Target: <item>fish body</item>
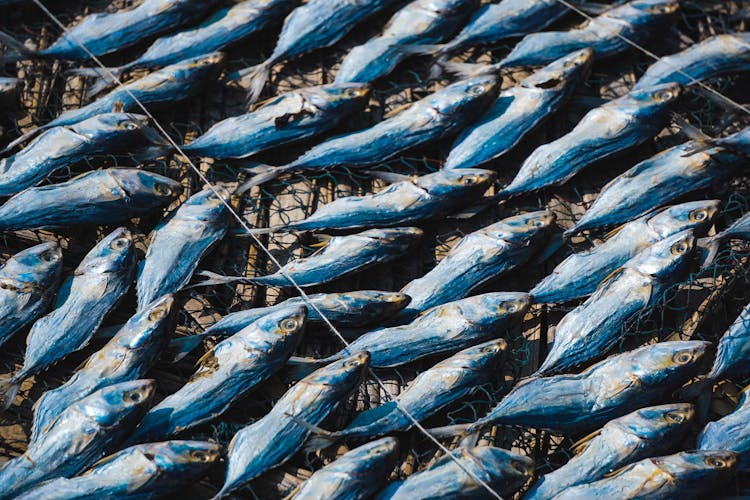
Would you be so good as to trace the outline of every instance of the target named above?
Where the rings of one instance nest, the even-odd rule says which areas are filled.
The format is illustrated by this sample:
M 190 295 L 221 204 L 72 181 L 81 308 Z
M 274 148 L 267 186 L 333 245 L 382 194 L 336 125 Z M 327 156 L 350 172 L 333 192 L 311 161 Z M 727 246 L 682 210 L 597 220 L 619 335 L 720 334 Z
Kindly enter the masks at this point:
M 18 96 L 23 84 L 23 80 L 16 78 L 4 77 L 0 77 L 0 108 L 12 107 L 17 101 Z
M 750 370 L 748 366 L 750 359 L 750 305 L 747 305 L 742 311 L 726 332 L 720 339 L 714 364 L 708 377 L 713 380 L 717 380 L 721 378 L 747 374 Z
M 89 224 L 96 225 L 107 225 L 128 220 L 152 212 L 155 208 L 165 205 L 182 192 L 182 185 L 167 177 L 136 169 L 110 168 L 86 173 L 63 183 L 40 187 L 29 188 L 15 195 L 0 207 L 0 231 L 10 231 Z
M 719 138 L 701 137 L 699 142 L 703 142 L 704 148 L 698 148 L 698 150 L 708 147 L 715 147 L 724 149 L 747 156 L 750 155 L 750 127 L 747 127 L 739 131 L 728 136 Z
M 332 363 L 312 373 L 294 385 L 276 403 L 268 414 L 259 420 L 237 432 L 230 443 L 228 450 L 228 463 L 226 480 L 216 498 L 220 498 L 235 490 L 264 472 L 287 461 L 295 452 L 301 448 L 311 431 L 302 422 L 312 425 L 317 425 L 329 415 L 360 383 L 369 365 L 370 355 L 366 352 L 359 352 L 340 360 Z
M 171 333 L 169 321 L 174 304 L 174 298 L 168 295 L 156 301 L 143 311 L 136 314 L 122 327 L 108 343 L 90 357 L 72 376 L 66 383 L 59 387 L 45 392 L 34 405 L 34 417 L 32 427 L 32 435 L 37 436 L 58 415 L 60 411 L 101 388 L 119 383 L 142 378 L 156 361 L 169 339 Z
M 399 446 L 397 440 L 392 437 L 385 437 L 363 445 L 348 452 L 324 467 L 318 470 L 299 487 L 290 497 L 296 500 L 364 500 L 374 495 L 396 465 L 397 455 Z
M 677 282 L 687 265 L 695 247 L 695 240 L 692 230 L 686 230 L 658 242 L 638 253 L 601 284 L 595 293 L 582 304 L 566 315 L 557 325 L 553 345 L 537 373 L 541 375 L 564 371 L 597 358 L 609 351 L 624 336 L 623 325 L 640 313 L 646 310 L 662 299 L 666 290 Z
M 224 412 L 233 402 L 258 384 L 264 381 L 282 367 L 302 339 L 307 311 L 304 306 L 292 306 L 263 317 L 231 337 L 218 344 L 201 359 L 198 369 L 183 387 L 163 400 L 149 411 L 131 437 L 131 442 L 145 442 L 158 440 L 212 419 Z
M 128 290 L 133 280 L 136 266 L 135 241 L 131 232 L 125 228 L 119 228 L 103 239 L 86 255 L 72 275 L 65 280 L 59 290 L 53 311 L 36 321 L 28 335 L 23 367 L 11 376 L 7 383 L 0 384 L 0 392 L 6 408 L 10 405 L 22 381 L 41 372 L 66 356 L 86 346 L 106 316 Z
M 301 286 L 313 286 L 328 282 L 339 278 L 397 258 L 402 256 L 420 240 L 423 234 L 421 229 L 413 227 L 406 228 L 374 229 L 351 235 L 332 237 L 323 249 L 307 257 L 296 259 L 283 266 L 275 273 L 265 276 L 250 278 L 251 283 L 267 286 L 289 287 L 294 285 Z
M 678 453 L 674 455 L 644 459 L 625 468 L 614 475 L 595 482 L 570 488 L 553 498 L 557 500 L 592 500 L 604 498 L 655 500 L 706 498 L 710 489 L 726 484 L 733 477 L 737 464 L 737 454 L 726 451 L 695 451 Z
M 217 123 L 204 134 L 182 148 L 186 154 L 216 158 L 245 158 L 267 149 L 318 135 L 334 127 L 343 118 L 363 108 L 368 100 L 371 88 L 367 84 L 336 83 L 297 89 L 274 98 L 251 113 L 225 119 Z
M 454 458 L 447 456 L 442 457 L 426 470 L 412 474 L 405 480 L 392 483 L 376 496 L 376 500 L 412 500 L 416 498 L 445 499 L 465 499 L 492 498 L 483 485 L 477 482 L 475 476 L 485 482 L 497 495 L 512 496 L 533 475 L 534 465 L 530 458 L 499 448 L 488 446 L 480 446 L 471 448 L 462 447 L 451 451 Z M 467 474 L 466 470 L 470 471 L 472 475 Z
M 747 240 L 750 239 L 750 213 L 747 213 L 738 219 L 727 228 L 711 238 L 714 240 L 737 239 Z
M 189 198 L 175 211 L 155 228 L 144 262 L 138 273 L 137 285 L 138 309 L 142 309 L 161 296 L 177 292 L 188 283 L 201 260 L 216 243 L 225 236 L 230 221 L 229 210 L 225 202 L 230 196 L 229 192 L 221 187 L 203 189 Z
M 339 82 L 372 82 L 390 73 L 409 54 L 400 47 L 405 44 L 432 44 L 440 42 L 450 36 L 472 12 L 476 2 L 472 0 L 414 0 L 394 14 L 380 35 L 359 46 L 353 48 L 343 60 L 334 81 Z
M 662 83 L 675 82 L 685 85 L 715 77 L 724 74 L 747 70 L 750 59 L 750 33 L 744 33 L 740 32 L 713 36 L 693 45 L 682 51 L 675 54 L 660 58 L 656 63 L 652 64 L 636 83 L 635 89 L 645 88 Z
M 711 149 L 691 154 L 687 153 L 696 145 L 691 141 L 666 150 L 636 165 L 607 184 L 591 206 L 573 228 L 567 231 L 568 235 L 591 229 L 618 225 L 638 217 L 652 210 L 694 191 L 704 189 L 713 183 L 730 175 L 738 168 L 739 157 L 731 153 Z
M 608 474 L 634 462 L 650 457 L 658 456 L 675 448 L 686 433 L 696 411 L 692 404 L 678 403 L 644 408 L 608 422 L 598 431 L 591 436 L 587 436 L 583 444 L 577 444 L 576 448 L 583 446 L 570 461 L 562 467 L 542 476 L 525 496 L 525 500 L 548 500 L 571 487 L 596 481 Z
M 554 185 L 563 184 L 584 168 L 613 154 L 642 143 L 656 135 L 666 124 L 671 103 L 681 94 L 681 88 L 676 84 L 666 84 L 659 86 L 629 93 L 588 112 L 572 131 L 556 140 L 538 147 L 524 162 L 515 178 L 501 193 L 507 197 L 537 190 Z
M 132 500 L 168 496 L 187 486 L 192 485 L 208 472 L 221 456 L 221 447 L 211 442 L 199 441 L 180 441 L 177 440 L 137 445 L 125 449 L 105 458 L 82 475 L 70 478 L 60 478 L 44 483 L 20 496 L 17 500 L 33 500 L 43 498 L 47 500 L 82 500 L 94 498 L 112 498 Z
M 467 168 L 477 166 L 499 157 L 507 152 L 520 142 L 527 134 L 560 108 L 571 96 L 575 87 L 587 76 L 593 57 L 593 51 L 588 47 L 558 59 L 521 81 L 519 85 L 502 91 L 487 112 L 476 122 L 463 130 L 455 141 L 443 167 L 447 169 Z
M 155 385 L 153 380 L 138 380 L 105 387 L 61 411 L 56 419 L 52 421 L 46 430 L 29 443 L 28 448 L 24 454 L 5 463 L 0 472 L 0 499 L 11 499 L 44 481 L 62 477 L 72 477 L 88 468 L 108 453 L 113 451 L 132 429 L 145 411 L 154 393 Z
M 471 291 L 485 282 L 526 263 L 544 242 L 555 221 L 554 215 L 545 211 L 536 211 L 510 217 L 464 236 L 434 268 L 424 276 L 408 283 L 401 291 L 412 298 L 409 306 L 400 314 L 400 318 L 412 318 L 428 308 L 466 297 Z
M 146 143 L 152 146 L 165 143 L 149 125 L 147 116 L 125 113 L 108 113 L 92 117 L 74 125 L 54 127 L 44 132 L 21 151 L 7 158 L 0 159 L 0 196 L 9 196 L 34 185 L 58 169 L 67 167 L 92 155 L 129 153 Z
M 51 305 L 60 282 L 62 267 L 62 251 L 56 242 L 47 242 L 27 249 L 13 255 L 0 268 L 0 346 L 22 328 L 41 316 Z
M 705 232 L 718 212 L 720 204 L 719 200 L 707 200 L 679 204 L 653 212 L 623 225 L 607 240 L 587 251 L 572 254 L 563 261 L 545 278 L 530 291 L 536 302 L 547 303 L 562 303 L 593 294 L 602 281 L 639 252 L 660 241 L 682 231 L 691 229 L 697 234 Z
M 548 377 L 533 377 L 520 382 L 489 414 L 467 428 L 471 432 L 490 425 L 501 424 L 560 430 L 566 433 L 584 431 L 598 427 L 613 419 L 658 401 L 696 374 L 697 366 L 710 343 L 699 341 L 669 341 L 646 346 L 608 358 L 590 367 L 579 374 L 565 374 Z
M 742 471 L 750 470 L 750 399 L 748 395 L 750 388 L 746 387 L 743 391 L 738 405 L 732 412 L 715 421 L 707 423 L 703 430 L 699 433 L 696 446 L 697 450 L 726 450 L 738 453 L 740 461 L 739 466 Z

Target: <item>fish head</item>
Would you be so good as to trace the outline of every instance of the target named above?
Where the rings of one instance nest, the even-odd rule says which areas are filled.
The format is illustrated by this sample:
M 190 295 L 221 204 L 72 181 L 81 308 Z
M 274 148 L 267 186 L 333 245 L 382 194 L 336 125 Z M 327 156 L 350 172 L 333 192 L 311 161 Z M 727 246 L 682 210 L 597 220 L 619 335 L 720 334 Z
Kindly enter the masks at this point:
M 187 440 L 172 440 L 142 445 L 142 453 L 157 465 L 159 469 L 174 472 L 187 471 L 197 467 L 201 469 L 208 468 L 221 458 L 221 446 L 212 442 Z
M 135 249 L 135 239 L 133 234 L 128 228 L 120 227 L 102 239 L 84 258 L 76 269 L 74 275 L 110 273 L 122 273 L 134 268 L 136 258 Z
M 102 427 L 113 427 L 131 419 L 139 419 L 146 411 L 155 392 L 156 384 L 154 380 L 135 380 L 111 385 L 97 391 L 75 404 L 76 409 L 82 414 Z
M 307 96 L 317 107 L 326 108 L 337 109 L 343 112 L 353 111 L 364 107 L 370 99 L 372 87 L 369 83 L 335 83 L 316 87 L 309 87 Z
M 695 248 L 696 241 L 692 228 L 675 234 L 655 243 L 637 254 L 622 267 L 633 269 L 640 273 L 652 276 L 662 281 L 673 277 L 685 268 Z
M 363 290 L 364 291 L 356 291 L 331 294 L 326 294 L 322 299 L 321 305 L 326 309 L 349 311 L 361 311 L 363 316 L 370 317 L 377 319 L 390 316 L 405 308 L 411 302 L 411 297 L 403 293 L 395 292 Z
M 47 288 L 57 282 L 61 274 L 63 258 L 61 249 L 57 242 L 45 242 L 17 253 L 10 257 L 0 270 L 0 278 L 8 278 L 26 283 L 35 283 L 43 287 Z
M 115 178 L 117 183 L 130 198 L 140 200 L 147 202 L 155 200 L 159 200 L 164 204 L 179 196 L 183 191 L 183 187 L 179 182 L 164 176 L 143 170 L 137 169 L 117 169 L 108 169 L 108 173 Z
M 129 333 L 124 336 L 125 341 L 120 343 L 129 349 L 136 349 L 144 347 L 151 348 L 156 348 L 151 343 L 158 334 L 166 329 L 171 320 L 175 304 L 175 300 L 173 294 L 167 294 L 157 299 L 148 305 L 131 318 L 124 327 Z M 116 334 L 119 338 L 120 333 Z
M 436 197 L 479 197 L 491 186 L 495 179 L 496 175 L 493 171 L 481 169 L 465 168 L 467 169 L 455 169 L 443 170 L 417 178 L 415 183 Z
M 718 212 L 721 204 L 720 200 L 701 200 L 670 206 L 650 216 L 647 216 L 646 222 L 649 227 L 660 236 L 664 238 L 683 230 L 692 229 L 696 232 L 704 232 L 712 222 L 713 219 Z
M 717 481 L 731 477 L 737 467 L 739 460 L 739 455 L 732 451 L 700 451 L 683 452 L 672 455 L 654 458 L 650 460 L 660 469 L 672 475 L 680 478 L 685 485 L 700 483 L 704 486 L 706 481 Z
M 584 79 L 589 72 L 594 58 L 594 50 L 589 47 L 576 51 L 554 61 L 523 80 L 522 85 L 529 88 L 534 87 L 542 89 L 560 89 L 570 82 L 576 82 Z
M 460 306 L 461 315 L 470 322 L 483 329 L 491 329 L 500 323 L 523 316 L 531 305 L 531 298 L 529 294 L 520 292 L 491 292 L 470 297 L 453 303 Z
M 229 189 L 221 185 L 214 185 L 190 196 L 178 209 L 179 216 L 183 219 L 199 220 L 204 221 L 218 221 L 225 217 L 229 210 L 227 205 L 231 197 L 231 193 Z
M 436 110 L 442 115 L 450 115 L 456 113 L 469 112 L 490 101 L 495 95 L 498 88 L 498 75 L 482 75 L 456 82 L 424 98 L 421 102 Z
M 255 322 L 253 327 L 261 330 L 271 335 L 280 337 L 282 340 L 286 338 L 300 340 L 301 335 L 305 328 L 308 314 L 308 308 L 304 305 L 294 305 L 274 311 L 260 318 Z M 296 345 L 295 341 L 292 345 Z
M 362 379 L 369 366 L 371 357 L 370 353 L 366 351 L 361 351 L 335 361 L 315 371 L 303 379 L 302 382 L 313 385 L 321 385 L 336 386 L 341 388 L 342 393 L 349 393 Z
M 145 129 L 149 128 L 149 120 L 147 116 L 138 114 L 128 113 L 104 113 L 87 119 L 69 127 L 78 134 L 86 137 L 92 140 L 101 141 L 114 140 L 115 136 L 119 140 L 123 140 L 124 137 L 131 136 L 135 137 L 143 134 Z
M 466 451 L 467 455 L 479 466 L 477 470 L 482 471 L 479 477 L 490 477 L 490 485 L 495 482 L 502 481 L 507 482 L 511 481 L 520 485 L 529 480 L 534 475 L 534 461 L 529 457 L 500 448 L 489 446 L 477 446 Z
M 537 211 L 533 212 L 529 212 L 510 217 L 489 226 L 479 231 L 491 235 L 493 239 L 502 240 L 511 243 L 515 243 L 524 244 L 538 236 L 547 233 L 553 226 L 556 220 L 555 216 L 552 212 L 546 211 Z
M 613 424 L 629 433 L 654 444 L 666 443 L 673 440 L 680 434 L 687 429 L 695 414 L 695 406 L 689 403 L 676 403 L 649 407 L 640 409 L 616 420 L 612 421 Z
M 635 102 L 638 106 L 649 110 L 654 114 L 658 113 L 665 109 L 677 100 L 681 96 L 683 89 L 681 85 L 677 83 L 672 82 L 670 83 L 665 83 L 631 91 L 624 97 L 630 102 Z
M 683 381 L 696 374 L 706 352 L 711 343 L 703 341 L 666 341 L 643 347 L 622 355 L 620 359 L 625 361 L 628 365 L 626 369 L 634 375 L 644 386 L 655 387 L 671 382 Z
M 22 80 L 17 78 L 0 77 L 0 95 L 9 92 L 17 92 L 20 88 L 22 84 Z

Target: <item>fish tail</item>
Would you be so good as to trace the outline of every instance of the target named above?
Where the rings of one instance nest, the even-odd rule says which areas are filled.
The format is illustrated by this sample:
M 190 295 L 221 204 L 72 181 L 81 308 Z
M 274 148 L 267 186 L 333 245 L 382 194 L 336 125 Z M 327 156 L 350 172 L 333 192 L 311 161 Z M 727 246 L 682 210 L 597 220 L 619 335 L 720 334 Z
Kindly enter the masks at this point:
M 43 125 L 22 135 L 7 145 L 4 149 L 0 150 L 0 155 L 6 154 L 17 147 L 26 142 L 32 139 L 50 127 L 46 125 Z
M 201 281 L 197 282 L 183 288 L 185 289 L 192 288 L 199 286 L 217 285 L 224 284 L 229 284 L 239 282 L 252 282 L 253 279 L 242 276 L 226 276 L 206 270 L 202 270 L 194 273 L 194 277 L 206 278 Z
M 92 79 L 87 86 L 86 97 L 88 99 L 92 98 L 120 79 L 127 69 L 127 66 L 120 67 L 98 68 L 76 68 L 68 71 L 69 74 L 79 76 L 88 79 Z
M 219 492 L 218 492 L 209 500 L 218 500 L 224 497 L 230 493 L 231 489 L 231 485 L 224 484 L 226 485 L 223 485 Z
M 402 45 L 393 45 L 400 52 L 406 55 L 426 55 L 441 56 L 446 53 L 446 48 L 450 44 L 406 44 Z
M 456 424 L 458 425 L 453 425 L 435 428 L 427 429 L 427 432 L 435 438 L 444 438 L 458 436 L 467 436 L 474 432 L 473 424 Z
M 247 90 L 247 94 L 249 103 L 257 101 L 269 78 L 271 69 L 275 61 L 270 59 L 262 63 L 239 71 L 232 77 L 232 82 Z
M 10 376 L 1 380 L 0 381 L 0 412 L 3 412 L 9 409 L 13 402 L 20 388 L 21 381 L 15 376 Z
M 266 165 L 262 165 L 249 170 L 255 174 L 255 175 L 237 188 L 237 194 L 241 195 L 253 187 L 269 182 L 277 178 L 284 173 L 290 171 L 291 169 L 287 167 L 277 167 Z
M 327 448 L 335 444 L 343 439 L 342 433 L 328 431 L 306 421 L 298 416 L 289 414 L 285 414 L 293 420 L 293 421 L 313 434 L 309 440 L 305 447 L 305 451 L 310 452 Z
M 496 67 L 492 65 L 473 63 L 466 63 L 460 62 L 446 61 L 440 64 L 447 72 L 455 75 L 460 78 L 469 78 L 493 73 L 496 69 Z
M 10 49 L 11 53 L 0 56 L 0 65 L 11 63 L 33 58 L 37 55 L 36 51 L 29 49 L 21 42 L 9 34 L 1 30 L 0 31 L 0 42 L 6 49 Z
M 701 253 L 700 258 L 700 269 L 702 270 L 708 268 L 714 261 L 718 253 L 721 240 L 723 239 L 724 233 L 720 233 L 708 238 L 702 238 L 698 240 L 697 245 Z

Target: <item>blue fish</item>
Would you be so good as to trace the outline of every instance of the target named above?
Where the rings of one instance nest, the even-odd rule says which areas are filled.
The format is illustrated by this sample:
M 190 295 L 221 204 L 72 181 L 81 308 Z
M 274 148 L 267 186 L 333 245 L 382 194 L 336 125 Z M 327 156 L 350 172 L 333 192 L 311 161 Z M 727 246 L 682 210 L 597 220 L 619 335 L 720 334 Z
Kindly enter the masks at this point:
M 227 231 L 230 220 L 230 211 L 226 204 L 230 195 L 229 191 L 221 187 L 205 189 L 193 195 L 155 228 L 145 259 L 139 270 L 137 282 L 138 310 L 142 309 L 161 296 L 177 292 L 188 283 L 201 260 L 215 244 L 223 238 Z
M 593 52 L 589 47 L 563 57 L 542 68 L 523 80 L 516 86 L 502 91 L 494 103 L 481 119 L 463 130 L 455 141 L 443 167 L 447 169 L 466 168 L 477 166 L 502 156 L 518 144 L 525 136 L 553 114 L 570 98 L 575 88 L 588 74 L 591 64 Z
M 587 251 L 572 254 L 564 260 L 545 278 L 529 292 L 537 303 L 562 303 L 593 294 L 603 280 L 639 252 L 660 241 L 684 230 L 691 229 L 697 234 L 705 232 L 710 226 L 714 217 L 719 212 L 720 200 L 707 200 L 679 204 L 655 211 L 631 222 L 625 224 L 616 229 L 607 240 Z
M 35 404 L 32 431 L 33 436 L 39 435 L 54 419 L 62 409 L 106 386 L 141 378 L 145 375 L 155 362 L 171 336 L 170 318 L 174 305 L 174 298 L 168 295 L 156 301 L 143 311 L 132 317 L 105 346 L 91 356 L 73 375 L 66 383 L 59 387 L 45 392 Z
M 748 366 L 750 359 L 750 305 L 748 305 L 741 312 L 726 332 L 720 339 L 714 364 L 708 376 L 712 380 L 718 380 L 725 377 L 742 376 L 750 372 L 750 367 Z
M 676 403 L 640 409 L 606 423 L 601 429 L 579 441 L 573 448 L 576 454 L 562 467 L 544 475 L 537 482 L 524 496 L 524 500 L 548 500 L 571 487 L 596 481 L 604 477 L 612 471 L 648 457 L 657 456 L 676 448 L 686 433 L 695 413 L 694 405 L 685 403 Z
M 278 400 L 269 413 L 259 420 L 237 432 L 229 445 L 227 475 L 224 485 L 214 498 L 218 499 L 241 487 L 264 472 L 285 462 L 300 449 L 311 432 L 307 426 L 319 424 L 324 419 L 359 386 L 369 365 L 370 355 L 366 352 L 359 352 L 340 360 L 332 363 L 314 372 L 290 388 L 284 396 Z
M 64 281 L 58 293 L 53 311 L 35 322 L 28 336 L 23 366 L 6 380 L 0 381 L 0 408 L 7 409 L 11 404 L 22 382 L 28 378 L 41 372 L 66 356 L 85 347 L 108 314 L 129 289 L 134 277 L 136 266 L 135 244 L 133 235 L 127 228 L 119 228 L 103 239 L 86 255 L 72 275 Z
M 101 458 L 115 450 L 143 415 L 154 393 L 155 385 L 154 380 L 138 380 L 105 387 L 68 407 L 59 410 L 59 414 L 46 431 L 30 442 L 24 454 L 5 463 L 0 472 L 0 499 L 9 500 L 45 481 L 61 477 L 71 477 L 87 469 Z
M 703 430 L 699 433 L 696 446 L 697 450 L 724 450 L 733 451 L 739 454 L 740 463 L 739 465 L 742 471 L 750 470 L 750 399 L 748 395 L 750 391 L 750 386 L 744 388 L 738 405 L 732 412 L 715 421 L 707 423 Z
M 264 150 L 315 136 L 329 130 L 336 125 L 345 117 L 363 108 L 368 101 L 371 88 L 366 84 L 349 84 L 345 83 L 306 87 L 282 94 L 272 99 L 251 113 L 225 119 L 217 123 L 204 134 L 181 148 L 186 154 L 216 158 L 245 158 Z
M 62 267 L 62 251 L 56 242 L 45 242 L 12 255 L 0 268 L 0 347 L 22 328 L 40 317 L 51 305 L 60 282 Z
M 698 142 L 693 152 L 697 152 L 714 147 L 724 149 L 747 156 L 750 155 L 750 126 L 725 137 L 715 138 L 707 136 L 701 132 L 697 132 L 697 137 L 692 137 L 692 132 L 689 126 L 683 126 L 682 130 L 687 133 L 691 133 L 691 138 Z
M 531 458 L 504 449 L 488 446 L 479 446 L 472 448 L 462 447 L 451 451 L 453 457 L 447 455 L 442 457 L 426 470 L 412 474 L 405 480 L 392 483 L 375 496 L 375 500 L 387 500 L 442 499 L 446 500 L 491 498 L 483 485 L 477 482 L 475 477 L 481 478 L 497 495 L 512 497 L 534 474 L 534 464 Z M 472 475 L 467 474 L 466 470 L 470 471 Z
M 63 183 L 27 189 L 13 196 L 0 207 L 0 231 L 9 231 L 82 225 L 109 225 L 153 212 L 157 208 L 167 204 L 182 192 L 181 184 L 164 176 L 137 169 L 109 168 L 83 174 Z

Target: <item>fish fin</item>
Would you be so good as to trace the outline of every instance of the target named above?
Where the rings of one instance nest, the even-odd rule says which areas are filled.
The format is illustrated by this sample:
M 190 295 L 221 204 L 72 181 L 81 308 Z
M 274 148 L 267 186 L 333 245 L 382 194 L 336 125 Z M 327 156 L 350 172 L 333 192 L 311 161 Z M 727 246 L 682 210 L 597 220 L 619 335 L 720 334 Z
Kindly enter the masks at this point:
M 91 99 L 119 80 L 125 72 L 127 68 L 124 66 L 121 67 L 97 68 L 75 68 L 68 71 L 69 74 L 82 77 L 92 81 L 88 83 L 85 95 L 86 99 Z
M 182 289 L 196 288 L 194 287 L 224 284 L 228 284 L 238 282 L 251 282 L 251 278 L 240 276 L 226 276 L 206 270 L 201 270 L 194 273 L 194 277 L 207 278 L 203 280 L 184 287 Z
M 494 69 L 492 65 L 473 63 L 468 63 L 447 61 L 441 64 L 447 72 L 455 75 L 459 78 L 469 78 L 488 74 L 494 72 Z
M 400 113 L 406 109 L 412 106 L 413 102 L 408 102 L 410 103 L 405 103 L 398 106 L 392 109 L 383 115 L 382 119 L 387 119 L 392 117 Z
M 322 249 L 327 247 L 330 243 L 333 238 L 333 236 L 325 234 L 316 233 L 314 237 L 319 241 L 309 245 L 311 248 Z
M 0 155 L 4 155 L 22 144 L 34 138 L 42 132 L 46 130 L 51 127 L 46 125 L 42 125 L 42 126 L 25 133 L 7 145 L 4 149 L 0 150 Z
M 173 338 L 169 343 L 165 353 L 169 357 L 168 361 L 172 363 L 176 363 L 180 361 L 188 354 L 198 347 L 208 335 L 202 334 L 196 334 L 192 335 Z
M 214 348 L 211 348 L 205 353 L 196 361 L 195 366 L 202 368 L 209 368 L 212 362 L 215 357 Z
M 714 261 L 719 251 L 719 246 L 721 242 L 720 233 L 712 237 L 698 239 L 696 247 L 700 253 L 700 269 L 702 270 L 708 268 Z
M 689 123 L 686 119 L 675 113 L 671 116 L 671 120 L 680 130 L 684 134 L 692 141 L 695 143 L 692 147 L 688 148 L 682 156 L 688 156 L 702 152 L 715 146 L 714 142 L 716 141 L 714 138 L 706 134 L 697 127 Z
M 613 271 L 602 280 L 598 286 L 597 289 L 601 289 L 603 287 L 618 276 L 623 272 L 623 268 L 621 267 Z
M 270 76 L 270 70 L 274 63 L 274 60 L 268 60 L 260 64 L 237 72 L 236 77 L 232 79 L 232 82 L 247 90 L 248 103 L 253 103 L 257 101 L 265 86 Z
M 453 425 L 428 429 L 427 428 L 427 432 L 431 435 L 436 438 L 442 438 L 458 436 L 466 436 L 473 431 L 472 428 L 473 424 L 456 424 L 458 425 Z
M 285 167 L 275 167 L 266 165 L 264 169 L 262 166 L 253 167 L 258 173 L 238 187 L 237 194 L 240 195 L 244 193 L 253 187 L 272 181 L 284 173 L 291 170 Z
M 13 376 L 8 376 L 0 381 L 0 412 L 4 412 L 10 408 L 20 388 L 20 382 Z
M 601 434 L 601 428 L 580 439 L 572 445 L 570 449 L 575 456 L 583 452 L 589 445 L 592 440 Z
M 21 42 L 6 32 L 0 30 L 0 44 L 13 53 L 0 56 L 0 65 L 11 63 L 33 58 L 37 55 L 35 51 L 28 48 Z
M 624 228 L 626 224 L 621 224 L 621 225 L 614 228 L 609 231 L 604 235 L 603 240 L 607 240 L 611 238 L 617 234 Z
M 366 170 L 365 173 L 375 178 L 389 183 L 408 182 L 413 182 L 416 176 L 412 176 L 391 172 L 387 172 L 371 170 Z
M 313 436 L 305 447 L 305 451 L 310 452 L 330 447 L 338 441 L 336 437 L 338 433 L 326 430 L 308 422 L 299 416 L 290 414 L 285 412 L 285 415 L 291 419 L 296 423 L 308 431 L 313 434 Z

